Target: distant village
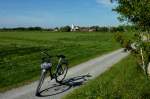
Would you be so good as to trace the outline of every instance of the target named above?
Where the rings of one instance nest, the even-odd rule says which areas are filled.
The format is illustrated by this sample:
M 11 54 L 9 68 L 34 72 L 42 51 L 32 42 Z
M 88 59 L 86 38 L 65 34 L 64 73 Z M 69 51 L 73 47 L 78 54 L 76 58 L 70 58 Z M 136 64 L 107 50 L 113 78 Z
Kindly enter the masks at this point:
M 134 26 L 126 25 L 128 26 L 116 26 L 118 27 L 110 26 L 105 27 L 107 26 L 95 26 L 83 27 L 76 25 L 73 24 L 69 26 L 56 27 L 54 28 L 50 28 L 34 27 L 24 27 L 8 28 L 0 28 L 0 31 L 14 31 L 18 30 L 23 31 L 27 30 L 30 31 L 44 31 L 59 32 L 110 32 L 125 31 L 135 30 L 138 29 Z
M 64 32 L 78 32 L 76 31 L 85 32 L 110 32 L 125 31 L 132 30 L 136 30 L 136 27 L 128 25 L 126 26 L 116 26 L 118 27 L 110 26 L 95 26 L 85 27 L 81 27 L 77 25 L 72 24 L 71 26 L 66 26 L 58 28 L 59 27 L 57 27 L 51 30 L 55 32 L 61 31 Z

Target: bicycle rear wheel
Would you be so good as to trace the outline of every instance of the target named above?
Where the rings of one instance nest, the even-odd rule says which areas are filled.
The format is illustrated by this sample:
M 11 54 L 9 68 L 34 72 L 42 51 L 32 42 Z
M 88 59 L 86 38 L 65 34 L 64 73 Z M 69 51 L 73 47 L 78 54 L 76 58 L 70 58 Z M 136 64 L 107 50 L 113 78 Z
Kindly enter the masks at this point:
M 65 78 L 68 71 L 68 65 L 66 64 L 61 64 L 57 70 L 55 74 L 55 76 L 56 82 L 60 82 L 59 83 L 63 81 Z
M 42 70 L 40 78 L 38 85 L 36 89 L 36 96 L 40 96 L 40 90 L 45 78 L 46 74 L 46 70 Z

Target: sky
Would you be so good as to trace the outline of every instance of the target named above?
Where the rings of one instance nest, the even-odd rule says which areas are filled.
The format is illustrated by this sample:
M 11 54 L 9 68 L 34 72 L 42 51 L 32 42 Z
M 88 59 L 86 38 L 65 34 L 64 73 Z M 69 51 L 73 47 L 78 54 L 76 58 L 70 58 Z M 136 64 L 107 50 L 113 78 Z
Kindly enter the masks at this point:
M 74 24 L 76 25 L 83 26 L 90 26 L 94 25 L 105 26 L 116 26 L 120 24 L 118 20 L 117 19 L 117 13 L 113 12 L 112 9 L 115 5 L 110 3 L 109 0 L 0 0 L 0 27 L 27 27 L 31 26 L 50 27 L 57 27 Z

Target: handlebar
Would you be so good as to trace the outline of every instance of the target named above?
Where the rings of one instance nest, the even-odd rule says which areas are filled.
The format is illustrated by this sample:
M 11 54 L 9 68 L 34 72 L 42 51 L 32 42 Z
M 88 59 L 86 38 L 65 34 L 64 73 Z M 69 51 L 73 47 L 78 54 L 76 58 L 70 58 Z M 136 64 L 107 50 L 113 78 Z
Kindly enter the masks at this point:
M 61 54 L 59 55 L 54 56 L 50 55 L 45 51 L 40 52 L 43 54 L 44 54 L 50 58 L 52 57 L 65 58 L 66 58 L 66 56 Z
M 56 57 L 60 59 L 61 58 L 62 59 L 61 62 L 63 64 L 68 64 L 68 60 L 67 60 L 65 55 L 59 54 L 61 55 L 57 55 L 55 56 L 49 55 L 47 51 L 42 51 L 41 53 L 46 55 L 47 56 L 49 57 L 44 57 L 42 58 L 42 62 L 46 62 L 50 63 L 51 62 L 51 58 L 54 57 Z
M 44 51 L 40 53 L 44 54 L 50 58 L 53 57 L 46 52 Z

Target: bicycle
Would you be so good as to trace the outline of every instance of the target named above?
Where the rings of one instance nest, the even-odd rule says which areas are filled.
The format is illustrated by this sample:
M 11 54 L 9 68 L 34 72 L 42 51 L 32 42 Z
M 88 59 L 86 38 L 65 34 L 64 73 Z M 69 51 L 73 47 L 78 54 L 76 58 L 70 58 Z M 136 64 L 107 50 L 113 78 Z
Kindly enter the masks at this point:
M 38 85 L 36 89 L 36 96 L 40 96 L 40 92 L 39 92 L 41 88 L 47 73 L 48 71 L 50 74 L 51 80 L 54 79 L 55 79 L 57 83 L 61 83 L 65 78 L 68 70 L 68 62 L 65 56 L 63 55 L 57 55 L 55 56 L 59 59 L 57 65 L 56 64 L 56 69 L 55 69 L 53 74 L 52 72 L 52 65 L 53 67 L 51 60 L 51 58 L 54 56 L 50 56 L 47 52 L 41 52 L 47 56 L 48 57 L 43 57 L 42 59 L 41 70 L 41 74 L 40 79 Z

